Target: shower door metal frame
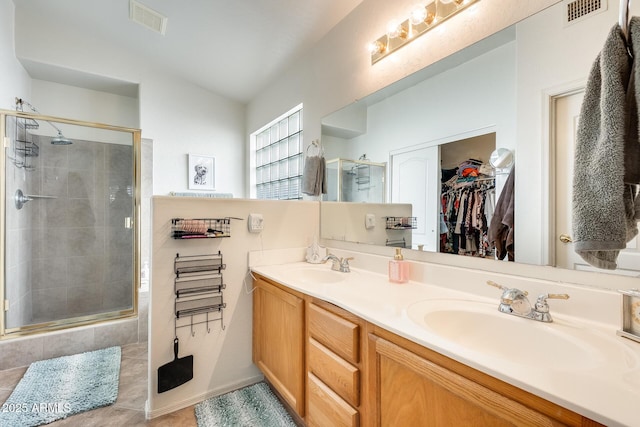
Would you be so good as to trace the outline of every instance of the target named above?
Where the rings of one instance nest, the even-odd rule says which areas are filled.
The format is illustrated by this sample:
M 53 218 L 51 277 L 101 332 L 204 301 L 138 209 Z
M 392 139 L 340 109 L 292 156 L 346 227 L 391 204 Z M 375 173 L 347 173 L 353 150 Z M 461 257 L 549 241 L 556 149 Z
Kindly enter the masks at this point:
M 3 181 L 0 185 L 0 327 L 0 340 L 93 324 L 111 320 L 116 320 L 136 317 L 138 313 L 138 295 L 140 284 L 140 227 L 141 173 L 140 169 L 141 161 L 141 130 L 105 124 L 9 110 L 0 109 L 0 136 L 3 149 L 0 158 L 0 173 L 2 173 Z M 88 315 L 18 327 L 7 330 L 5 325 L 6 299 L 5 267 L 6 245 L 6 221 L 7 205 L 5 181 L 7 151 L 10 147 L 9 139 L 6 135 L 6 117 L 40 120 L 73 125 L 122 132 L 131 134 L 133 147 L 133 183 L 134 187 L 133 198 L 134 211 L 133 230 L 134 252 L 132 280 L 133 288 L 133 305 L 131 309 Z

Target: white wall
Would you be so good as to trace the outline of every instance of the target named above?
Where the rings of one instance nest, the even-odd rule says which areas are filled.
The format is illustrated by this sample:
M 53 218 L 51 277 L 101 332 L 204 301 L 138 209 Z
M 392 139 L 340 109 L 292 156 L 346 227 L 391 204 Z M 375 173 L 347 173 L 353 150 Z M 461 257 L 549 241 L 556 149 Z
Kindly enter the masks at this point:
M 154 417 L 194 404 L 211 396 L 234 389 L 261 378 L 259 371 L 252 362 L 252 295 L 246 291 L 252 286 L 248 270 L 248 252 L 272 249 L 300 248 L 300 260 L 304 259 L 305 249 L 318 234 L 319 214 L 319 203 L 310 201 L 268 201 L 171 197 L 156 197 L 152 199 L 153 220 L 152 243 L 153 251 L 150 293 L 149 378 L 149 416 Z M 192 338 L 188 327 L 179 330 L 180 356 L 194 355 L 194 379 L 183 385 L 161 394 L 157 393 L 157 367 L 173 360 L 174 316 L 174 281 L 173 264 L 177 252 L 182 256 L 216 253 L 221 250 L 226 268 L 223 272 L 225 285 L 224 298 L 227 306 L 223 313 L 226 329 L 222 332 L 219 321 L 211 324 L 211 332 L 207 333 L 205 325 L 194 325 L 195 334 Z M 171 218 L 221 218 L 226 217 L 243 218 L 231 221 L 231 238 L 175 240 L 170 237 Z M 264 230 L 259 234 L 248 233 L 246 220 L 249 213 L 262 213 L 264 218 Z
M 140 126 L 143 138 L 152 139 L 154 146 L 154 194 L 167 194 L 171 191 L 187 191 L 187 153 L 212 155 L 217 156 L 216 191 L 233 193 L 237 197 L 243 196 L 245 187 L 245 108 L 241 103 L 228 100 L 174 76 L 167 70 L 156 69 L 140 57 L 128 54 L 118 46 L 107 43 L 97 34 L 80 33 L 74 28 L 58 26 L 55 20 L 40 19 L 16 14 L 16 53 L 19 58 L 106 77 L 139 84 Z M 61 104 L 46 113 L 55 116 L 64 108 Z
M 11 110 L 15 109 L 15 96 L 21 96 L 30 97 L 31 93 L 30 82 L 30 78 L 22 66 L 17 60 L 15 55 L 14 40 L 14 14 L 15 8 L 12 0 L 0 0 L 0 77 L 0 109 L 6 109 Z
M 384 0 L 365 0 L 312 49 L 292 63 L 286 71 L 247 106 L 247 131 L 252 132 L 298 103 L 304 102 L 305 145 L 321 137 L 321 118 L 349 104 L 423 68 L 558 1 L 554 0 L 504 0 L 482 1 L 443 25 L 444 31 L 435 30 L 423 36 L 372 66 L 365 46 L 385 32 L 388 22 L 393 19 L 406 17 L 415 4 L 415 0 L 398 0 L 391 2 Z
M 462 134 L 489 127 L 496 132 L 496 146 L 515 149 L 516 135 L 516 102 L 515 71 L 516 59 L 515 42 L 505 45 L 441 74 L 435 76 L 369 107 L 367 118 L 367 134 L 351 139 L 347 143 L 350 158 L 356 158 L 364 152 L 374 162 L 390 161 L 390 151 L 425 143 L 435 144 Z
M 32 97 L 26 99 L 44 115 L 55 115 L 50 111 L 56 111 L 55 116 L 91 122 L 96 122 L 131 128 L 139 128 L 139 110 L 138 99 L 133 97 L 118 95 L 101 91 L 93 90 L 37 79 L 33 79 L 31 83 L 32 89 Z M 30 111 L 26 106 L 24 111 Z

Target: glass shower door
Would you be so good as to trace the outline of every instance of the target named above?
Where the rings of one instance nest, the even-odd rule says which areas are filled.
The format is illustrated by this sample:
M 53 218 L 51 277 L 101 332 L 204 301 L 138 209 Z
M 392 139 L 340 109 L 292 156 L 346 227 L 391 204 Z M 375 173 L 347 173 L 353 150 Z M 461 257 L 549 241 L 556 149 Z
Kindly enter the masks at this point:
M 136 219 L 137 215 L 137 164 L 140 140 L 139 131 L 65 120 L 56 121 L 40 116 L 21 113 L 3 112 L 5 151 L 3 164 L 4 188 L 3 220 L 4 278 L 2 289 L 5 309 L 1 333 L 8 334 L 88 323 L 104 319 L 122 317 L 135 313 L 137 292 L 137 249 Z

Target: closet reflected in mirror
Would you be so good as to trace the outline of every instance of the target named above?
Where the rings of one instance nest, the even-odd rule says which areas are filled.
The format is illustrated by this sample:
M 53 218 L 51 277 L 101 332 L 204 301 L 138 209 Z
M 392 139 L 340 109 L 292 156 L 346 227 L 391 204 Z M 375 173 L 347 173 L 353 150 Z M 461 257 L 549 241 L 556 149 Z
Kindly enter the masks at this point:
M 495 133 L 489 134 L 441 145 L 440 150 L 441 180 L 438 246 L 439 252 L 460 255 L 488 258 L 495 258 L 494 246 L 489 237 L 489 229 L 496 205 L 495 188 L 495 171 L 488 161 L 495 150 Z

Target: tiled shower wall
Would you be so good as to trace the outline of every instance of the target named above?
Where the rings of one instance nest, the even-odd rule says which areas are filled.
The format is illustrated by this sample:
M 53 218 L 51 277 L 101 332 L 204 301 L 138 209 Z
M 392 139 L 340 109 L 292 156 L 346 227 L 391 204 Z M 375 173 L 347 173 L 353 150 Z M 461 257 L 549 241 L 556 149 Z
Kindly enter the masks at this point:
M 14 200 L 14 196 L 17 189 L 21 189 L 25 194 L 33 194 L 35 181 L 31 175 L 35 172 L 15 166 L 14 161 L 7 159 L 5 178 L 7 216 L 6 221 L 5 270 L 5 282 L 13 284 L 6 287 L 5 298 L 9 300 L 9 309 L 6 313 L 6 327 L 12 327 L 26 323 L 32 318 L 31 289 L 32 278 L 30 264 L 32 249 L 32 243 L 30 230 L 31 224 L 31 214 L 15 215 L 16 210 Z M 7 119 L 7 135 L 15 135 L 16 130 L 15 119 Z M 17 156 L 14 151 L 8 149 L 8 156 L 14 157 L 17 162 L 25 161 L 24 157 Z M 27 162 L 35 162 L 35 158 L 28 158 Z M 14 142 L 11 137 L 12 147 Z
M 33 159 L 34 171 L 19 170 L 9 162 L 8 167 L 14 176 L 8 180 L 7 229 L 7 296 L 10 301 L 10 309 L 7 315 L 7 327 L 129 308 L 132 304 L 132 289 L 131 280 L 133 268 L 131 230 L 124 227 L 126 218 L 133 216 L 133 191 L 132 183 L 133 159 L 131 146 L 81 141 L 65 146 L 50 145 L 49 138 L 36 139 L 40 152 L 39 156 Z M 21 188 L 24 193 L 57 197 L 53 199 L 37 199 L 27 203 L 20 211 L 15 209 L 12 198 L 17 188 Z

